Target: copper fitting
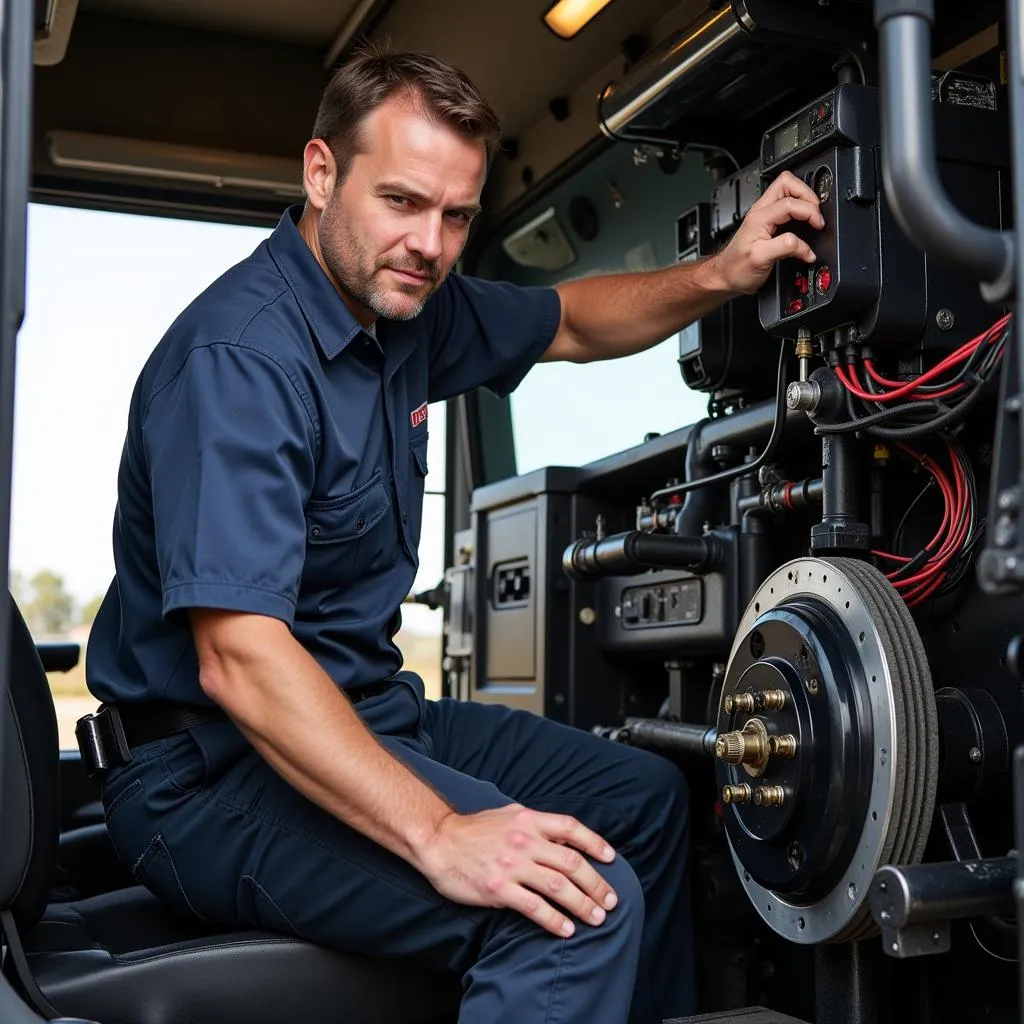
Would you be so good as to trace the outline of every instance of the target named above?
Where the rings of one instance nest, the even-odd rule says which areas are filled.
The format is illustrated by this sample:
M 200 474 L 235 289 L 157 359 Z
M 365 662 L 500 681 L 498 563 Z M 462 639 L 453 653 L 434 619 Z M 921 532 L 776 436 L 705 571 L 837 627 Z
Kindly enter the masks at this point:
M 724 709 L 726 713 L 740 712 L 749 713 L 755 711 L 755 698 L 753 694 L 749 693 L 744 693 L 727 696 L 724 700 Z
M 743 729 L 719 734 L 716 741 L 715 751 L 716 757 L 730 764 L 743 766 L 748 775 L 755 777 L 763 773 L 769 759 L 768 736 L 764 723 L 760 719 L 752 718 L 745 725 Z
M 785 797 L 785 793 L 782 786 L 761 786 L 754 790 L 753 797 L 754 804 L 760 807 L 776 807 L 782 805 Z
M 758 710 L 782 710 L 786 704 L 786 694 L 784 690 L 774 689 L 753 694 Z
M 797 741 L 795 736 L 789 734 L 778 736 L 771 736 L 768 742 L 770 755 L 775 756 L 789 758 L 795 757 L 797 750 Z
M 727 785 L 723 787 L 722 794 L 723 803 L 740 805 L 749 803 L 752 795 L 751 787 L 747 784 L 740 784 L 738 785 Z

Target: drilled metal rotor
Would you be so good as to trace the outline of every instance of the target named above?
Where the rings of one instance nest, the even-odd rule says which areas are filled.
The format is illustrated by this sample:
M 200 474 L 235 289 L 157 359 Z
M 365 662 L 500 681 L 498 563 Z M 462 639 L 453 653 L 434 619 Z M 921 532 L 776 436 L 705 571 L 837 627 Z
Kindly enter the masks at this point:
M 869 883 L 880 866 L 920 861 L 934 809 L 939 730 L 928 664 L 915 624 L 899 596 L 876 568 L 856 560 L 803 558 L 790 562 L 771 574 L 758 590 L 742 618 L 731 654 L 717 723 L 720 735 L 751 727 L 751 719 L 736 712 L 764 694 L 747 695 L 751 681 L 770 680 L 791 695 L 785 712 L 762 711 L 760 719 L 771 734 L 784 727 L 801 731 L 801 750 L 791 752 L 793 737 L 772 738 L 772 749 L 795 758 L 775 771 L 770 760 L 758 801 L 748 801 L 741 785 L 758 781 L 737 773 L 735 738 L 722 742 L 722 752 L 734 754 L 729 764 L 720 753 L 719 778 L 727 798 L 725 812 L 732 854 L 744 888 L 761 917 L 778 933 L 796 943 L 823 943 L 865 938 L 875 929 L 865 904 Z M 786 887 L 779 879 L 787 851 L 826 847 L 831 836 L 812 832 L 830 827 L 824 817 L 816 821 L 814 810 L 822 794 L 856 820 L 844 845 L 828 848 L 827 869 L 816 882 Z M 788 629 L 816 653 L 800 665 Z M 833 768 L 828 786 L 823 789 L 823 762 Z M 855 773 L 836 770 L 842 764 L 859 766 Z M 807 867 L 793 860 L 794 879 Z

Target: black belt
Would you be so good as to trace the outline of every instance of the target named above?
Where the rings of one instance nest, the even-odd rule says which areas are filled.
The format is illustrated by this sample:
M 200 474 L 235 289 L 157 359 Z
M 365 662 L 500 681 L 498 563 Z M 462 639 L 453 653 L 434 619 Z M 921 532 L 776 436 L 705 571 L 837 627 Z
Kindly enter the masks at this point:
M 162 701 L 147 701 L 116 705 L 104 705 L 94 714 L 83 717 L 76 723 L 76 736 L 85 767 L 90 775 L 132 761 L 132 748 L 164 738 L 197 726 L 229 719 L 220 707 L 201 706 Z M 383 693 L 388 685 L 386 681 L 369 686 L 343 689 L 353 705 Z
M 200 725 L 228 719 L 225 712 L 218 707 L 208 707 L 161 701 L 148 701 L 139 703 L 116 705 L 127 745 L 131 748 L 161 739 Z

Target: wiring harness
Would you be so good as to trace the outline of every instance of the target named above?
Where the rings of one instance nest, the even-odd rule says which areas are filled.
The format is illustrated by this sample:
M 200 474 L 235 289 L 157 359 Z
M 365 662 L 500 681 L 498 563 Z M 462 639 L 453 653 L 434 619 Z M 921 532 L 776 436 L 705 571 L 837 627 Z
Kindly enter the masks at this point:
M 910 381 L 902 382 L 886 378 L 877 371 L 870 350 L 865 348 L 858 353 L 852 349 L 831 353 L 833 370 L 844 388 L 849 419 L 843 422 L 816 426 L 816 434 L 861 432 L 887 440 L 910 440 L 946 431 L 958 424 L 983 394 L 996 374 L 1011 332 L 1011 314 L 1006 314 L 985 332 L 965 343 L 934 366 Z M 865 375 L 862 380 L 857 364 L 862 362 Z
M 817 434 L 859 432 L 893 443 L 894 452 L 928 474 L 930 479 L 908 507 L 893 535 L 894 552 L 875 550 L 871 552 L 888 571 L 886 576 L 910 608 L 929 598 L 949 593 L 961 583 L 969 570 L 975 548 L 986 526 L 979 514 L 978 488 L 971 462 L 954 435 L 956 427 L 993 381 L 1010 337 L 1012 316 L 1008 314 L 996 321 L 988 330 L 967 342 L 930 369 L 907 381 L 890 380 L 878 371 L 869 349 L 833 354 L 833 369 L 844 390 L 849 419 L 845 422 L 815 427 Z M 936 488 L 944 504 L 940 525 L 925 547 L 910 556 L 901 552 L 902 540 L 910 514 Z M 907 443 L 918 438 L 935 438 L 935 451 L 932 455 Z
M 873 549 L 871 553 L 885 566 L 896 566 L 885 575 L 909 607 L 915 607 L 930 597 L 949 593 L 961 582 L 969 570 L 974 550 L 983 533 L 985 524 L 979 516 L 978 490 L 972 466 L 962 447 L 954 440 L 942 438 L 948 465 L 901 442 L 895 445 L 895 452 L 924 471 L 931 477 L 908 507 L 894 533 L 893 542 L 896 553 Z M 940 525 L 925 547 L 912 556 L 898 554 L 910 514 L 926 496 L 937 488 L 941 494 L 943 509 Z

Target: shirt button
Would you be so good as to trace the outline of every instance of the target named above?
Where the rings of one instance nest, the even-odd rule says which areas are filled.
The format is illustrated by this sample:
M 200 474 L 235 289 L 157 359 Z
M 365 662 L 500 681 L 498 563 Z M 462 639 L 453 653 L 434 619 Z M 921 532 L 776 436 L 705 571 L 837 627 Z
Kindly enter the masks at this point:
M 361 517 L 358 520 L 356 525 L 358 530 L 361 531 L 365 528 L 365 519 Z
M 407 513 L 403 512 L 401 516 L 402 521 L 403 523 L 407 522 Z
M 320 528 L 318 526 L 314 526 L 311 531 L 313 537 L 319 537 L 321 532 Z

